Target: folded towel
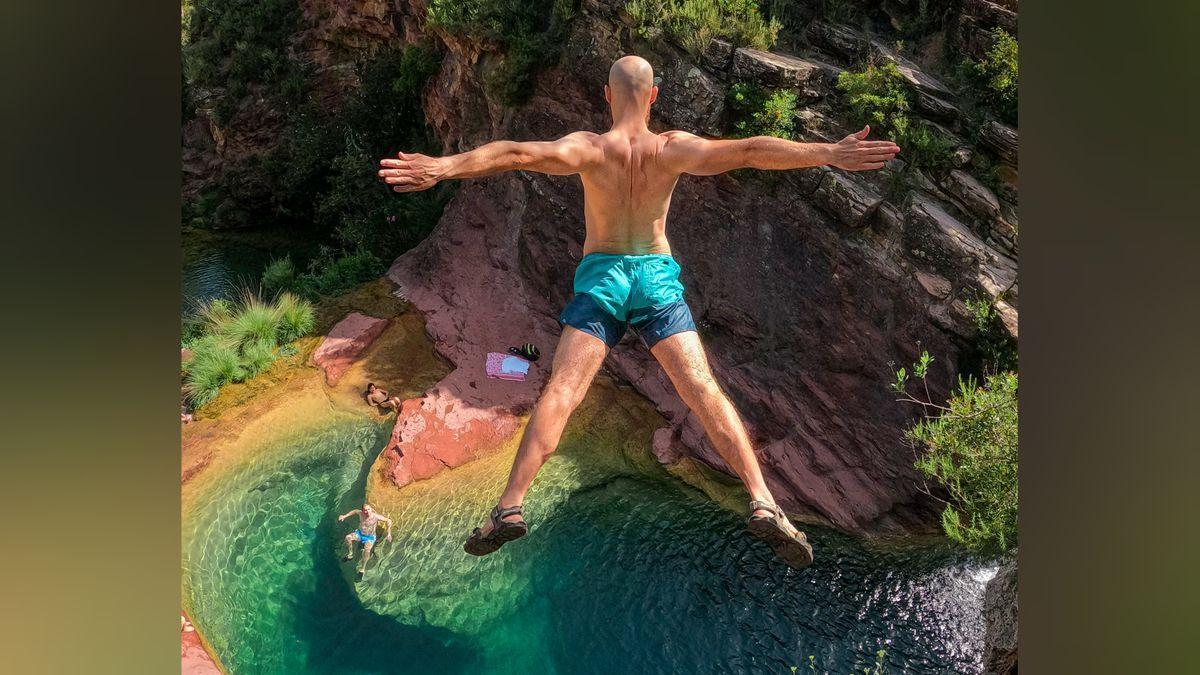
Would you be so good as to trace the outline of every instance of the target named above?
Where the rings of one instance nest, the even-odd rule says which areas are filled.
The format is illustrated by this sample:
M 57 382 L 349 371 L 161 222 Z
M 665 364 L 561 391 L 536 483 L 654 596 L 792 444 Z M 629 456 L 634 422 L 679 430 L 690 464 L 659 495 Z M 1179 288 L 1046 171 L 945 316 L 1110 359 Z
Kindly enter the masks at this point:
M 488 377 L 498 379 L 521 381 L 525 379 L 530 363 L 524 359 L 515 356 L 492 352 L 487 354 L 485 370 Z

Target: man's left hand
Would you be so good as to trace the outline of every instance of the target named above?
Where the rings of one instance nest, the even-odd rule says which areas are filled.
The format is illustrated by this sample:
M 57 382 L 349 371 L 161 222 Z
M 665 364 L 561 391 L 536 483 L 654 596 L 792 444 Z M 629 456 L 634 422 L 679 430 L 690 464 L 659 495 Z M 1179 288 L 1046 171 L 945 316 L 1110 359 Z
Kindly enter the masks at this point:
M 397 192 L 408 192 L 423 191 L 436 185 L 444 174 L 444 159 L 415 153 L 411 154 L 400 152 L 396 159 L 386 158 L 380 161 L 380 168 L 378 175 Z

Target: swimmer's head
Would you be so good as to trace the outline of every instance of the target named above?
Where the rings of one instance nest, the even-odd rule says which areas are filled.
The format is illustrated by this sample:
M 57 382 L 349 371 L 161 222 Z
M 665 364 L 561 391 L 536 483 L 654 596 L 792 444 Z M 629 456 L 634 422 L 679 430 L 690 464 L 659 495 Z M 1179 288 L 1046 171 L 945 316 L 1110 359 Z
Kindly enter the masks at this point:
M 368 383 L 366 391 L 368 394 L 374 392 L 376 388 L 376 385 L 372 383 Z
M 366 513 L 371 513 L 374 511 L 371 505 L 367 503 L 363 503 L 362 507 L 362 511 Z

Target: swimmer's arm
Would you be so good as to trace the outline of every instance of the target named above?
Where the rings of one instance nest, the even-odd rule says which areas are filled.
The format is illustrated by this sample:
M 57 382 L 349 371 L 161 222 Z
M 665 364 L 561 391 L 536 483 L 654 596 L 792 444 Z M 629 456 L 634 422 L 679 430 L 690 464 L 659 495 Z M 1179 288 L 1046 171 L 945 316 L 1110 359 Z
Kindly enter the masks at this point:
M 338 519 L 339 523 L 352 515 L 358 514 L 361 510 L 356 509 L 350 511 L 345 514 L 339 516 Z
M 711 140 L 680 131 L 668 132 L 662 160 L 682 173 L 697 175 L 713 175 L 741 168 L 750 168 L 770 170 L 788 170 L 828 165 L 852 171 L 879 169 L 899 152 L 900 148 L 890 141 L 865 141 L 870 130 L 869 126 L 837 143 L 802 143 L 766 136 L 732 140 Z
M 409 192 L 429 189 L 441 181 L 486 176 L 514 170 L 524 170 L 556 175 L 578 174 L 602 160 L 602 152 L 590 139 L 596 135 L 586 132 L 575 132 L 555 141 L 533 142 L 495 141 L 468 152 L 444 157 L 431 157 L 427 155 L 400 153 L 396 159 L 388 158 L 381 160 L 378 175 L 397 192 Z
M 380 516 L 380 519 L 386 523 L 387 529 L 386 540 L 391 541 L 392 539 L 392 534 L 393 520 L 385 516 Z

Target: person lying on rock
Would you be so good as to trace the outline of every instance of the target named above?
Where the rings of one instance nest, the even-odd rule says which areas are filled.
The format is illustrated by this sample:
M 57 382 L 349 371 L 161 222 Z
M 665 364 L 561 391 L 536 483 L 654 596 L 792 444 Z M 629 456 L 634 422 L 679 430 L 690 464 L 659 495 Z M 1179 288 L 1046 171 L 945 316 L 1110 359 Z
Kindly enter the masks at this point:
M 345 537 L 349 551 L 342 561 L 349 561 L 353 559 L 355 542 L 362 543 L 362 562 L 357 574 L 361 576 L 365 574 L 365 570 L 376 540 L 377 528 L 380 522 L 386 523 L 387 528 L 386 541 L 392 541 L 392 520 L 374 511 L 370 504 L 364 503 L 360 509 L 352 510 L 338 517 L 339 523 L 353 515 L 358 515 L 360 522 L 356 530 Z
M 402 403 L 398 397 L 393 396 L 389 396 L 387 391 L 378 387 L 373 383 L 369 383 L 366 390 L 365 394 L 367 402 L 371 405 L 383 409 L 388 409 L 398 411 Z
M 534 477 L 558 444 L 568 418 L 585 395 L 604 358 L 631 326 L 666 372 L 684 402 L 700 420 L 714 447 L 743 481 L 751 498 L 748 532 L 766 541 L 784 562 L 799 569 L 812 562 L 812 547 L 776 504 L 764 479 L 743 421 L 712 374 L 681 285 L 679 263 L 673 258 L 665 227 L 672 194 L 680 175 L 713 175 L 741 168 L 788 170 L 828 165 L 851 171 L 878 169 L 898 154 L 900 147 L 887 140 L 868 140 L 869 126 L 835 143 L 803 143 L 763 136 L 732 140 L 708 139 L 678 130 L 655 133 L 648 129 L 650 109 L 658 93 L 650 63 L 632 54 L 614 62 L 604 92 L 614 122 L 606 133 L 578 131 L 549 142 L 495 141 L 465 153 L 442 157 L 403 153 L 380 161 L 379 177 L 399 193 L 426 190 L 443 180 L 488 176 L 512 170 L 579 176 L 583 188 L 586 234 L 583 257 L 574 276 L 574 296 L 558 318 L 563 330 L 552 361 L 552 373 L 526 428 L 506 486 L 492 512 L 463 544 L 471 555 L 487 555 L 528 532 L 521 508 Z

